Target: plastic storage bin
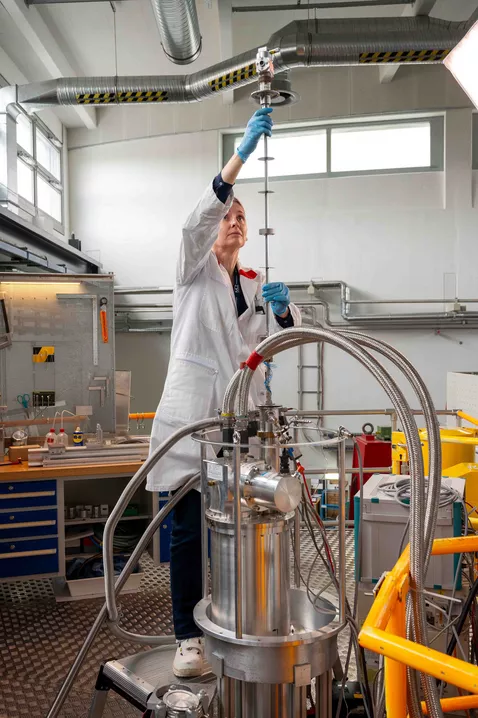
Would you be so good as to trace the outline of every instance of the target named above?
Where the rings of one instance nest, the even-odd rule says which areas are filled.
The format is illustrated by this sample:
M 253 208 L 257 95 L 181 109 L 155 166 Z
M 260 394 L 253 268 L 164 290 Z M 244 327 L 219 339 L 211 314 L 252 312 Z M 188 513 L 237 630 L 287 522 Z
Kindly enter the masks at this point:
M 362 539 L 362 564 L 359 571 L 358 560 L 358 548 L 360 501 L 360 495 L 355 495 L 355 548 L 356 580 L 374 584 L 378 582 L 383 573 L 392 569 L 399 557 L 400 545 L 409 516 L 409 508 L 400 504 L 392 497 L 382 491 L 381 486 L 400 477 L 391 475 L 375 474 L 364 486 L 364 497 Z M 459 556 L 438 556 L 431 558 L 426 578 L 426 586 L 435 590 L 453 589 Z M 453 504 L 439 510 L 435 538 L 443 538 L 461 535 L 462 519 L 462 504 L 458 501 Z M 459 478 L 443 478 L 442 482 L 456 490 L 463 499 L 465 480 Z M 461 589 L 461 572 L 458 572 L 457 588 Z M 404 540 L 404 548 L 407 543 L 408 537 Z

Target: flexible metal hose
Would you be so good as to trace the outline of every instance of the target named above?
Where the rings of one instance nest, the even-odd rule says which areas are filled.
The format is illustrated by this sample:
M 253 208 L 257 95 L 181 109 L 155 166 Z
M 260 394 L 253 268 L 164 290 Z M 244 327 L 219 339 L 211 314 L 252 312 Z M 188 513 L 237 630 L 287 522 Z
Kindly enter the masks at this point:
M 129 482 L 118 500 L 106 523 L 103 536 L 103 555 L 105 586 L 105 598 L 108 611 L 109 620 L 115 623 L 118 618 L 118 611 L 116 606 L 114 589 L 115 581 L 113 555 L 113 540 L 116 527 L 135 492 L 144 480 L 149 472 L 164 455 L 180 440 L 192 434 L 202 430 L 217 426 L 221 423 L 218 418 L 208 418 L 180 428 L 164 441 L 149 457 Z
M 294 330 L 290 329 L 272 336 L 260 344 L 255 351 L 260 356 L 278 353 L 292 345 L 292 340 L 297 339 L 305 343 L 318 340 L 333 344 L 355 357 L 374 375 L 393 402 L 403 427 L 409 448 L 410 462 L 410 471 L 412 478 L 412 493 L 410 527 L 410 543 L 411 549 L 410 566 L 414 628 L 416 639 L 422 643 L 426 643 L 426 622 L 424 602 L 422 597 L 424 564 L 424 505 L 425 499 L 423 461 L 418 431 L 409 406 L 403 394 L 391 376 L 377 360 L 355 342 L 338 333 L 322 329 L 303 329 Z M 238 394 L 238 414 L 247 411 L 248 401 L 248 393 L 253 372 L 247 366 L 239 379 Z M 436 718 L 442 715 L 436 685 L 426 677 L 425 682 L 425 696 L 429 713 Z M 280 347 L 283 341 L 286 347 Z
M 425 555 L 424 578 L 427 574 L 438 513 L 440 500 L 441 480 L 441 450 L 440 429 L 438 420 L 431 396 L 422 378 L 406 357 L 385 342 L 365 335 L 361 333 L 345 330 L 345 334 L 357 340 L 360 344 L 380 353 L 385 356 L 402 371 L 412 385 L 423 409 L 429 440 L 429 477 L 425 521 Z M 419 691 L 416 672 L 408 670 L 407 675 L 409 690 L 409 713 L 412 718 L 416 718 L 422 715 Z M 407 638 L 414 637 L 412 617 L 410 610 L 407 610 Z M 429 693 L 430 700 L 434 701 L 434 692 Z M 425 683 L 424 691 L 429 687 Z
M 129 558 L 127 563 L 116 580 L 115 585 L 115 595 L 118 596 L 152 538 L 154 534 L 170 512 L 181 498 L 198 484 L 199 477 L 198 473 L 177 491 L 172 498 L 158 513 L 152 520 Z M 107 607 L 104 603 L 77 655 L 48 713 L 46 718 L 57 718 L 94 641 L 107 617 Z M 162 637 L 164 644 L 171 645 L 176 641 L 172 635 Z

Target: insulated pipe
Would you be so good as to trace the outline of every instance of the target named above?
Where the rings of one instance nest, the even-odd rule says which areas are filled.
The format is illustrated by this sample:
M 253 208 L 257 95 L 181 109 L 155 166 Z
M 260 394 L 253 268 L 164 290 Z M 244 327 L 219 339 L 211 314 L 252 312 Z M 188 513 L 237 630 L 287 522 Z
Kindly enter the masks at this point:
M 105 586 L 105 597 L 109 620 L 114 623 L 118 621 L 118 612 L 115 599 L 115 581 L 113 555 L 113 540 L 116 527 L 134 494 L 146 477 L 148 473 L 167 452 L 180 440 L 198 431 L 218 426 L 221 422 L 216 418 L 210 418 L 195 422 L 176 431 L 157 448 L 148 458 L 128 483 L 112 511 L 105 525 L 103 536 L 103 555 Z M 141 642 L 142 636 L 137 637 L 132 634 L 128 634 L 129 638 Z M 147 643 L 152 643 L 148 639 Z
M 248 392 L 253 372 L 260 361 L 260 357 L 264 354 L 281 351 L 285 348 L 280 346 L 282 340 L 289 349 L 294 338 L 315 340 L 327 341 L 355 356 L 377 379 L 393 401 L 402 422 L 409 446 L 411 474 L 415 479 L 412 483 L 411 518 L 411 571 L 412 583 L 415 590 L 412 594 L 415 633 L 418 641 L 426 643 L 426 622 L 422 596 L 424 560 L 423 552 L 424 546 L 423 525 L 424 483 L 423 462 L 417 428 L 410 410 L 403 394 L 388 373 L 370 354 L 342 335 L 325 330 L 302 329 L 280 332 L 258 346 L 252 357 L 253 368 L 245 367 L 239 382 L 239 404 L 238 413 L 241 415 L 247 402 Z M 438 717 L 441 713 L 436 686 L 433 681 L 425 677 L 426 698 L 431 714 Z
M 444 58 L 461 40 L 474 23 L 478 10 L 467 22 L 449 22 L 424 16 L 385 18 L 352 18 L 336 20 L 324 20 L 296 21 L 274 34 L 266 43 L 268 48 L 274 48 L 274 68 L 275 74 L 298 67 L 363 65 L 385 62 L 402 63 L 441 63 Z M 36 107 L 59 105 L 110 105 L 128 103 L 152 102 L 184 103 L 205 99 L 257 80 L 255 61 L 258 47 L 191 75 L 184 75 L 65 78 L 18 86 L 17 102 Z
M 153 536 L 169 513 L 183 496 L 196 486 L 198 479 L 197 474 L 187 482 L 154 517 L 141 538 L 116 581 L 114 588 L 115 596 L 118 596 Z M 105 602 L 87 636 L 57 695 L 53 704 L 45 718 L 57 718 L 95 639 L 107 617 L 107 607 Z M 164 636 L 165 642 L 174 643 L 174 636 Z
M 199 57 L 202 47 L 202 42 L 195 0 L 151 0 L 153 10 L 160 34 L 162 47 L 166 55 L 173 63 L 182 65 L 191 63 Z

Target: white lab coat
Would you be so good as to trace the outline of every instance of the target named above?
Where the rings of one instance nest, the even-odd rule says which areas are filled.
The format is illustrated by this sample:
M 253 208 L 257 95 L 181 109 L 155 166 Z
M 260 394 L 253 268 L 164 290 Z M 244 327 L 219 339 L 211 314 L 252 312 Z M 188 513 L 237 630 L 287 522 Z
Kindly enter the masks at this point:
M 169 368 L 162 397 L 153 423 L 150 452 L 154 450 L 177 429 L 192 422 L 217 415 L 227 385 L 235 372 L 255 348 L 266 333 L 266 322 L 262 297 L 263 276 L 255 271 L 240 269 L 240 282 L 248 308 L 238 319 L 233 286 L 227 271 L 219 263 L 211 249 L 217 237 L 220 223 L 232 204 L 232 193 L 225 205 L 217 198 L 211 185 L 205 192 L 188 219 L 183 229 L 173 302 L 173 322 Z M 189 438 L 180 441 L 156 466 L 148 475 L 147 488 L 152 491 L 167 491 L 179 488 L 189 476 L 199 470 L 200 460 L 199 445 Z M 255 406 L 265 400 L 264 369 L 261 365 L 256 371 L 251 388 L 251 399 Z M 296 327 L 301 324 L 301 314 L 292 303 L 290 307 Z

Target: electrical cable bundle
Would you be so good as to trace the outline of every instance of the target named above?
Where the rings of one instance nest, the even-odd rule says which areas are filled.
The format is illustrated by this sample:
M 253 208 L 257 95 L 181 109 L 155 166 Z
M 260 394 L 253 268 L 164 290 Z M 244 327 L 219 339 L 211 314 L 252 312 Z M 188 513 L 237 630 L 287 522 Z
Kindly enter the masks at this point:
M 302 481 L 302 502 L 301 506 L 302 520 L 304 521 L 317 552 L 316 556 L 311 566 L 306 581 L 301 573 L 301 580 L 305 585 L 308 597 L 315 610 L 323 612 L 325 610 L 316 606 L 321 593 L 332 584 L 338 592 L 339 590 L 335 560 L 327 536 L 325 526 L 315 510 L 305 476 L 305 471 L 300 462 L 291 455 L 294 460 L 297 472 Z M 368 718 L 374 718 L 374 707 L 371 689 L 368 678 L 365 654 L 358 642 L 359 629 L 356 620 L 356 615 L 358 599 L 358 587 L 356 585 L 353 612 L 347 599 L 346 604 L 346 620 L 351 632 L 347 658 L 342 681 L 341 693 L 337 708 L 336 718 L 340 716 L 341 707 L 345 697 L 345 690 L 352 649 L 354 650 L 365 710 Z M 310 584 L 314 568 L 320 558 L 329 576 L 329 581 L 327 585 L 315 594 L 311 591 Z M 359 470 L 361 491 L 363 491 L 363 466 L 360 456 Z M 322 542 L 322 548 L 317 541 L 317 529 Z M 293 542 L 294 555 L 297 549 Z
M 140 521 L 131 521 L 127 523 L 120 523 L 116 529 L 113 542 L 113 548 L 115 552 L 124 553 L 129 553 L 135 548 L 144 531 L 144 523 Z M 94 537 L 98 543 L 102 545 L 103 539 L 104 525 L 96 525 L 94 529 Z

